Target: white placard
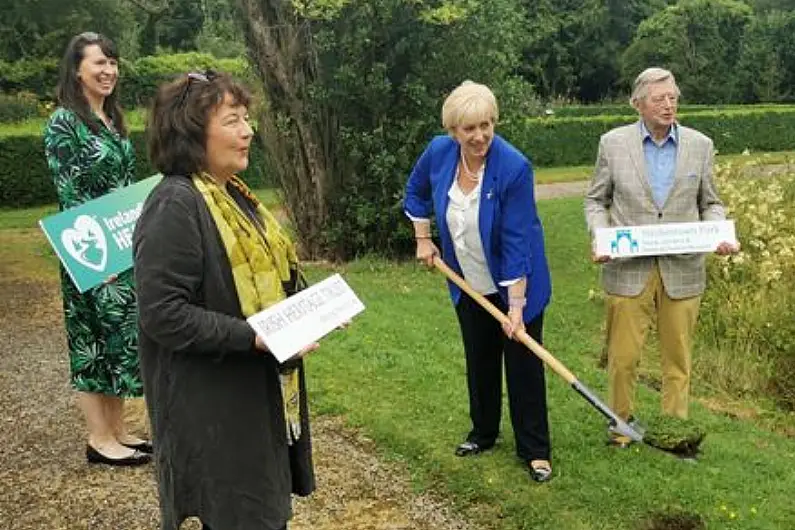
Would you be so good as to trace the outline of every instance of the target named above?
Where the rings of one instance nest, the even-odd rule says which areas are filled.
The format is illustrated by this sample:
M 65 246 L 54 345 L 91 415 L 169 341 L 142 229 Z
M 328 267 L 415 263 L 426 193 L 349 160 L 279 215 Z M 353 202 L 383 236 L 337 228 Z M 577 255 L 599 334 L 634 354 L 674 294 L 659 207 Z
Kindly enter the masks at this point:
M 735 224 L 733 220 L 710 221 L 615 227 L 596 229 L 596 247 L 595 251 L 597 255 L 623 258 L 656 255 L 696 253 L 709 253 L 714 251 L 721 242 L 728 242 L 736 244 Z
M 353 291 L 338 273 L 248 318 L 249 322 L 280 363 L 292 357 L 305 347 L 321 338 L 364 310 L 364 306 Z

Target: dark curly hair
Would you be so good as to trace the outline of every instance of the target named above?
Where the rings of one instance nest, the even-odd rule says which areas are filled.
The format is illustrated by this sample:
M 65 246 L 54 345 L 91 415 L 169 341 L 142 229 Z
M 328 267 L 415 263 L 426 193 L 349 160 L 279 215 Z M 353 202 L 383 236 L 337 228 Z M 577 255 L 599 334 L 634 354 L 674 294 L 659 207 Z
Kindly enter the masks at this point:
M 206 130 L 211 112 L 223 103 L 226 94 L 230 95 L 234 104 L 248 107 L 251 100 L 249 91 L 226 74 L 212 71 L 201 73 L 190 73 L 181 76 L 176 80 L 160 86 L 148 114 L 146 132 L 149 159 L 153 167 L 166 176 L 187 176 L 206 169 Z

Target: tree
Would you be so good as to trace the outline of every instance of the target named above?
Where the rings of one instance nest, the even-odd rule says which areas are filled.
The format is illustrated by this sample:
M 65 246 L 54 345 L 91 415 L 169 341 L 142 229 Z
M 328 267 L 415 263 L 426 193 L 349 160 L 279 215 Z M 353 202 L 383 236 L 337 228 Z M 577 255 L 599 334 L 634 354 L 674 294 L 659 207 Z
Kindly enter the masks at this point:
M 308 256 L 346 257 L 376 249 L 386 254 L 407 248 L 411 236 L 400 206 L 401 191 L 410 167 L 433 132 L 439 129 L 442 96 L 467 77 L 491 85 L 499 96 L 513 102 L 532 98 L 532 91 L 510 75 L 518 65 L 526 33 L 515 0 L 422 2 L 411 0 L 332 0 L 320 1 L 238 0 L 250 57 L 263 81 L 268 107 L 259 123 L 274 172 L 278 175 L 293 220 Z M 504 109 L 506 121 L 511 121 L 511 109 Z
M 792 89 L 795 84 L 795 12 L 773 12 L 755 17 L 744 34 L 735 80 L 737 92 L 743 101 L 751 103 L 762 102 L 792 101 L 795 96 Z
M 665 0 L 531 0 L 525 2 L 529 23 L 527 31 L 530 37 L 529 45 L 525 50 L 521 72 L 546 97 L 564 97 L 589 102 L 598 101 L 610 96 L 616 91 L 620 78 L 619 52 L 627 46 L 640 22 L 666 5 Z
M 744 32 L 752 17 L 752 9 L 742 2 L 731 0 L 682 0 L 642 22 L 631 45 L 624 53 L 622 58 L 624 79 L 628 82 L 648 66 L 661 66 L 670 69 L 677 77 L 678 83 L 687 99 L 704 103 L 717 103 L 734 101 L 736 97 L 732 78 L 737 66 Z
M 61 0 L 27 0 L 23 2 L 12 0 L 0 0 L 0 57 L 11 62 L 23 59 L 60 58 L 70 38 L 79 33 L 90 30 L 102 33 L 117 41 L 121 41 L 127 25 L 131 22 L 131 14 L 114 0 L 83 0 L 68 2 Z

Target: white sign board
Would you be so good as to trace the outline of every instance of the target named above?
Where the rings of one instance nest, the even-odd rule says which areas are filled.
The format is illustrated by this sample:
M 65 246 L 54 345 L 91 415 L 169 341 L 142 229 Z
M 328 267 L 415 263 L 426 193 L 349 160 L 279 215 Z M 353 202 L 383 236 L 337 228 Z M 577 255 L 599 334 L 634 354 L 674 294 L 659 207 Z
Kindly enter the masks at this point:
M 321 338 L 364 310 L 364 306 L 349 286 L 339 274 L 336 274 L 248 318 L 249 322 L 279 362 L 283 362 L 297 354 L 300 350 Z
M 618 258 L 673 254 L 700 253 L 713 252 L 721 242 L 736 243 L 735 224 L 733 220 L 711 221 L 616 227 L 597 229 L 595 254 Z

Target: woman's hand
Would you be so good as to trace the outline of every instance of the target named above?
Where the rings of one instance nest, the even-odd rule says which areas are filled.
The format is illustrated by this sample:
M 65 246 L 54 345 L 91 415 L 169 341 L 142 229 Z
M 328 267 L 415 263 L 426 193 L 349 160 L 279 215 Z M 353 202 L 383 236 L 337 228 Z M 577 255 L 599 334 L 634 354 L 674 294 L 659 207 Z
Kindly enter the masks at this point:
M 301 359 L 308 355 L 311 352 L 319 348 L 319 343 L 314 342 L 300 350 L 297 354 L 290 358 L 288 361 L 293 360 Z
M 436 256 L 440 254 L 438 249 L 430 238 L 417 238 L 416 259 L 422 262 L 427 266 L 432 268 L 434 256 Z
M 255 345 L 256 349 L 257 349 L 264 352 L 268 352 L 270 351 L 264 341 L 258 333 L 255 337 Z
M 508 313 L 508 318 L 510 319 L 510 323 L 503 323 L 503 331 L 509 338 L 513 339 L 515 335 L 519 330 L 524 329 L 523 314 L 522 308 L 517 306 L 510 306 Z

